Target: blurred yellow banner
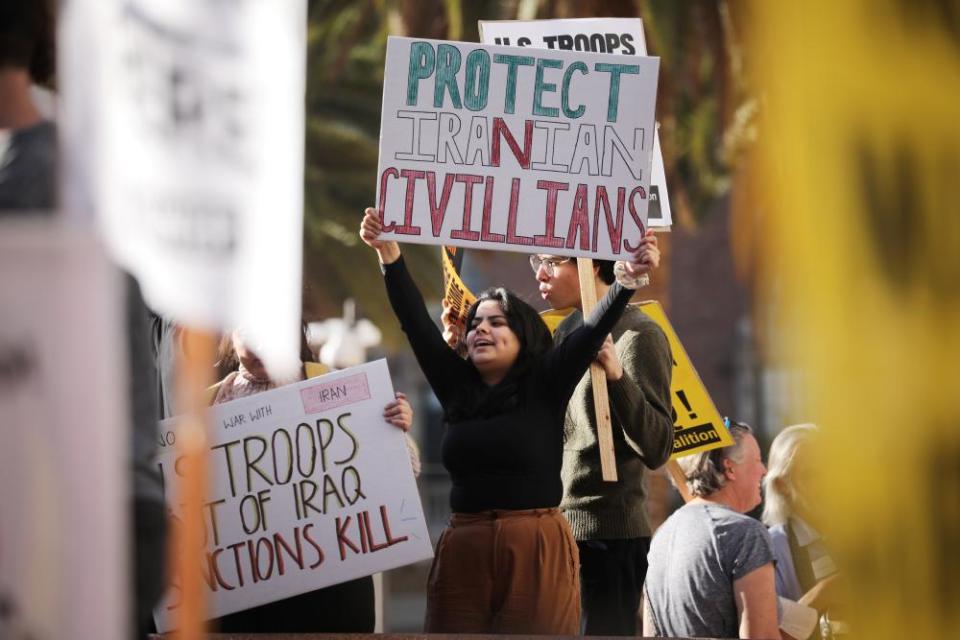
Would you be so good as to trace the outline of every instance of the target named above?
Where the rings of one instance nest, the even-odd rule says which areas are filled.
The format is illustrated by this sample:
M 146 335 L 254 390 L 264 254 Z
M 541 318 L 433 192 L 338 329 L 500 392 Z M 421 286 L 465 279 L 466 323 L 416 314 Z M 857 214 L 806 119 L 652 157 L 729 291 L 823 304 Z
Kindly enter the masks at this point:
M 768 296 L 758 305 L 783 337 L 776 346 L 806 380 L 810 415 L 824 427 L 824 450 L 818 459 L 816 512 L 849 589 L 842 615 L 857 638 L 955 638 L 960 624 L 960 556 L 954 548 L 960 536 L 960 233 L 960 16 L 956 2 L 910 2 L 889 0 L 787 3 L 756 0 L 752 3 L 749 58 L 756 66 L 757 89 L 764 111 L 761 124 L 762 162 L 759 181 L 766 193 L 754 204 L 770 225 L 760 235 L 769 272 L 761 275 Z

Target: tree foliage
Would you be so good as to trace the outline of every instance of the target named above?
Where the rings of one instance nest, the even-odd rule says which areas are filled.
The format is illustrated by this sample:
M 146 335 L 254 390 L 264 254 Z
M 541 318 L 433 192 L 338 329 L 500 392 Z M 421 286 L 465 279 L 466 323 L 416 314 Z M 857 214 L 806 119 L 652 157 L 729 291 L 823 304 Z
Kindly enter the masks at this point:
M 363 209 L 374 202 L 386 36 L 390 34 L 477 41 L 477 19 L 499 19 L 610 16 L 641 16 L 644 20 L 650 54 L 661 56 L 658 114 L 675 217 L 683 224 L 694 225 L 712 201 L 728 192 L 736 150 L 752 137 L 754 102 L 744 93 L 735 20 L 726 2 L 713 0 L 528 0 L 463 2 L 459 0 L 310 0 L 309 7 L 305 197 L 305 309 L 308 318 L 338 315 L 343 298 L 355 297 L 362 312 L 383 328 L 389 343 L 398 339 L 373 253 L 360 243 L 357 232 Z M 439 253 L 436 248 L 408 245 L 403 253 L 428 298 L 440 294 Z

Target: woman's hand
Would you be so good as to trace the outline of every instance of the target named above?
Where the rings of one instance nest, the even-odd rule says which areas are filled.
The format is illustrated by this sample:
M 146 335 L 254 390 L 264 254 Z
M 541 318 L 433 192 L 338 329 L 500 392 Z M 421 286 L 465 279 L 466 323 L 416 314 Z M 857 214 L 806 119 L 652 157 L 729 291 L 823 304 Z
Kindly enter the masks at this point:
M 383 414 L 384 419 L 389 423 L 405 432 L 409 431 L 412 425 L 412 419 L 413 413 L 412 408 L 404 393 L 400 392 L 395 393 L 396 400 L 386 405 Z
M 620 379 L 623 375 L 623 369 L 618 357 L 614 343 L 610 334 L 608 334 L 605 339 L 598 353 L 596 360 L 604 370 L 608 381 L 615 381 Z
M 450 347 L 455 348 L 458 346 L 460 339 L 460 330 L 452 317 L 452 310 L 445 298 L 442 302 L 441 322 L 443 329 L 443 338 Z
M 394 241 L 384 241 L 378 239 L 383 230 L 383 226 L 380 217 L 379 212 L 374 208 L 366 208 L 364 212 L 364 217 L 361 223 L 360 232 L 360 236 L 363 242 L 377 251 L 379 259 L 382 264 L 389 264 L 395 262 L 400 256 L 400 251 L 398 243 Z
M 629 276 L 634 278 L 651 272 L 659 266 L 660 262 L 660 252 L 657 238 L 653 230 L 648 229 L 642 239 L 638 248 L 633 254 L 631 260 L 625 262 L 626 271 Z

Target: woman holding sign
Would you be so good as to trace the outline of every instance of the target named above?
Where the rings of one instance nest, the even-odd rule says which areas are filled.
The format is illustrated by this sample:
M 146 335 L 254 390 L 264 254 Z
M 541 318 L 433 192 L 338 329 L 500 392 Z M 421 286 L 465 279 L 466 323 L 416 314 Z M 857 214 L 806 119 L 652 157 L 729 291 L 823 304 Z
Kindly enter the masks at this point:
M 580 608 L 577 548 L 566 521 L 558 510 L 562 494 L 561 471 L 564 415 L 569 398 L 627 304 L 632 292 L 615 283 L 582 326 L 557 348 L 537 311 L 501 287 L 481 292 L 467 316 L 466 360 L 450 349 L 427 312 L 421 296 L 405 266 L 397 242 L 378 240 L 383 228 L 376 209 L 367 209 L 359 232 L 364 242 L 376 250 L 384 273 L 389 299 L 424 373 L 443 408 L 448 427 L 442 443 L 442 458 L 452 478 L 451 505 L 453 515 L 438 544 L 428 583 L 426 632 L 456 633 L 519 633 L 573 635 L 579 631 Z M 625 267 L 630 276 L 649 271 L 648 255 L 639 253 Z
M 214 626 L 224 633 L 370 633 L 374 631 L 376 618 L 373 576 L 366 576 L 229 614 L 213 621 Z M 211 389 L 211 400 L 214 405 L 271 390 L 279 386 L 277 382 L 270 378 L 263 363 L 245 338 L 242 330 L 237 330 L 224 338 L 220 348 L 220 363 L 235 369 Z M 383 417 L 389 423 L 405 432 L 411 428 L 413 411 L 404 393 L 396 392 L 396 400 L 385 407 Z M 311 361 L 313 356 L 306 341 L 306 324 L 301 330 L 301 379 L 311 378 L 329 372 L 325 366 Z M 419 455 L 413 442 L 407 437 L 408 449 L 415 475 L 419 472 Z

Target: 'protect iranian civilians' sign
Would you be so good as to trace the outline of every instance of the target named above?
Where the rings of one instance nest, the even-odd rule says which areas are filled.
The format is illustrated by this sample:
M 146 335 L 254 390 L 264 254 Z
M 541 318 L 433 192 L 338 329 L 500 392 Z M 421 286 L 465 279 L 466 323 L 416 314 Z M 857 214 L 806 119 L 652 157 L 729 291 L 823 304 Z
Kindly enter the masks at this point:
M 432 549 L 403 433 L 382 419 L 383 407 L 394 398 L 386 362 L 381 360 L 212 407 L 211 414 L 209 464 L 211 468 L 210 493 L 203 512 L 208 549 L 201 561 L 208 591 L 208 618 L 216 617 L 432 557 Z M 172 419 L 161 424 L 161 452 L 157 461 L 166 482 L 168 501 L 177 494 L 168 488 L 177 478 Z M 155 613 L 160 632 L 169 630 L 180 598 L 175 575 L 168 593 Z M 169 504 L 176 518 L 179 507 Z
M 636 55 L 645 56 L 647 52 L 642 20 L 638 18 L 570 18 L 572 19 L 479 21 L 480 41 L 487 44 L 582 51 L 632 56 Z M 658 129 L 654 135 L 653 159 L 647 223 L 650 228 L 668 231 L 673 223 Z
M 646 224 L 654 133 L 654 110 L 659 59 L 647 57 L 614 58 L 608 55 L 390 37 L 387 48 L 377 198 L 385 224 L 385 238 L 406 242 L 614 259 L 637 247 Z

